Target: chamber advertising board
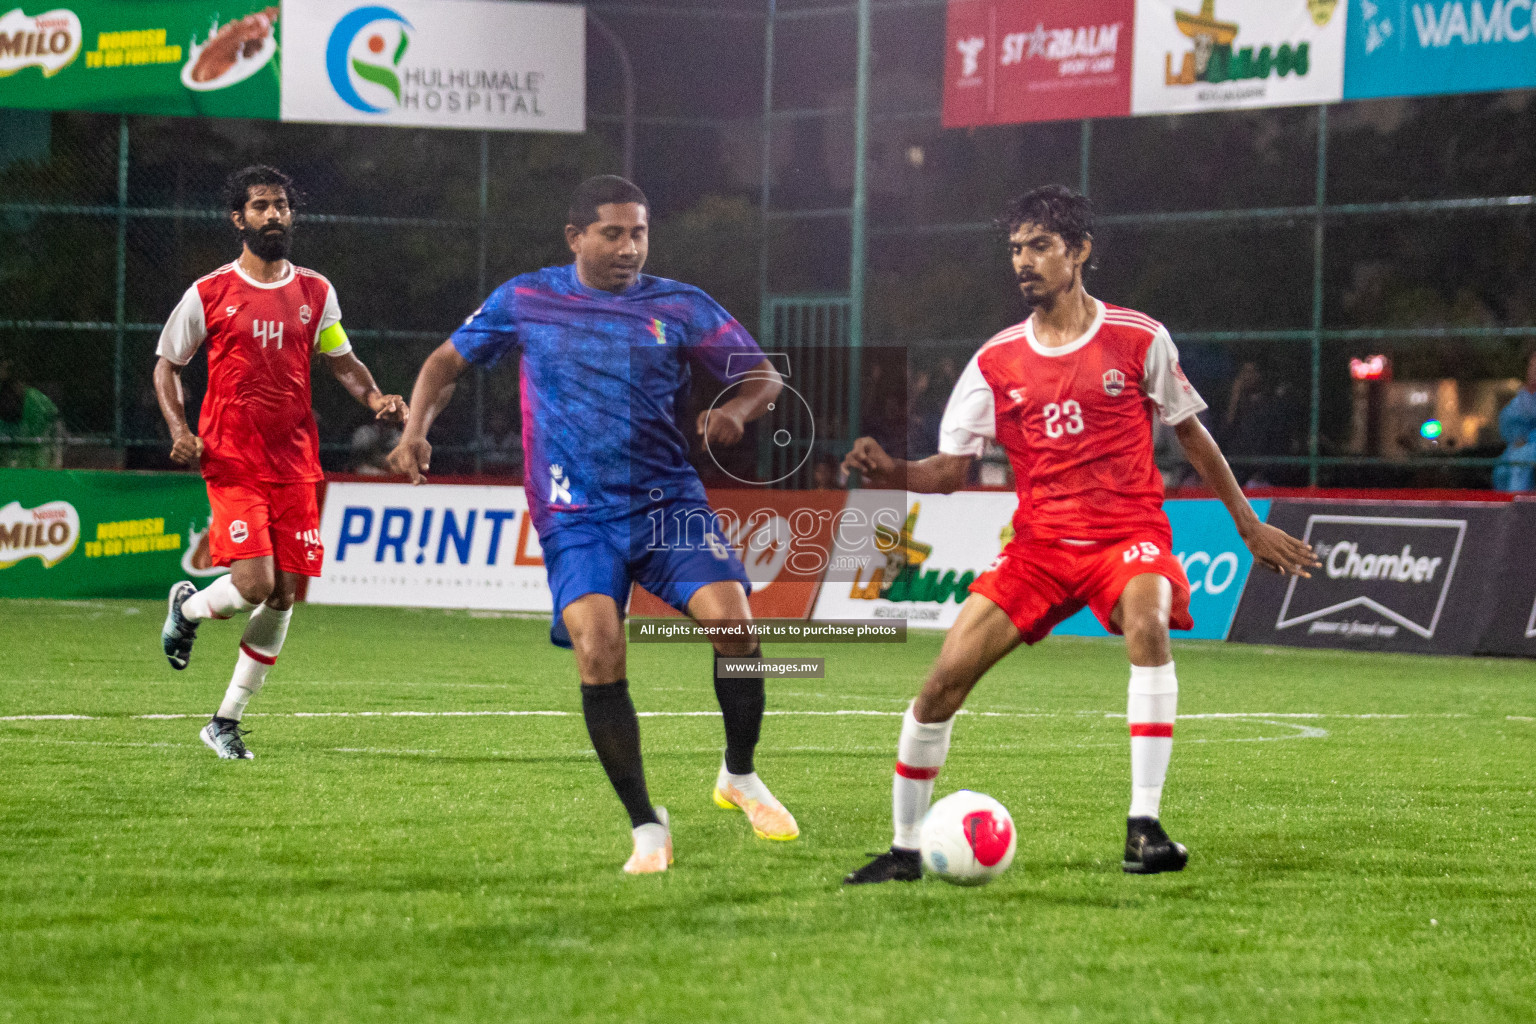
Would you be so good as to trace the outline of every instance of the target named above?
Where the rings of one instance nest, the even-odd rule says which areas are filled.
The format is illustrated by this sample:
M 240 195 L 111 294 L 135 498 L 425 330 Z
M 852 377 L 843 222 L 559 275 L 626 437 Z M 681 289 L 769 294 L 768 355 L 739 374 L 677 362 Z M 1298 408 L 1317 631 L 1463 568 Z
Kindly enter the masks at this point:
M 1175 635 L 1195 639 L 1224 639 L 1227 635 L 1253 565 L 1252 557 L 1223 504 L 1216 499 L 1169 501 L 1164 505 L 1172 530 L 1175 554 L 1190 581 L 1193 630 Z M 1109 634 L 1086 608 L 1063 622 L 1054 632 L 1061 635 L 1104 636 Z M 1262 499 L 1250 502 L 1261 519 L 1268 517 L 1270 501 Z
M 1271 508 L 1269 522 L 1311 543 L 1323 565 L 1306 578 L 1253 574 L 1246 588 L 1229 638 L 1236 641 L 1299 646 L 1453 654 L 1473 654 L 1489 623 L 1493 606 L 1488 593 L 1502 554 L 1509 509 L 1503 504 L 1471 503 L 1304 501 L 1278 499 Z
M 0 598 L 164 598 L 171 585 L 181 579 L 215 576 L 227 571 L 210 565 L 206 537 L 210 512 L 203 480 L 197 475 L 40 470 L 0 469 Z
M 1132 114 L 1159 114 L 1337 102 L 1343 97 L 1345 40 L 1348 5 L 1342 0 L 1138 0 L 1136 6 L 1135 47 L 1131 109 Z
M 1536 87 L 1536 34 L 1532 0 L 1408 0 L 1359 0 L 1349 15 L 1344 93 L 1345 99 L 1454 93 Z
M 322 576 L 309 582 L 306 599 L 313 603 L 538 611 L 551 612 L 552 602 L 537 536 L 528 517 L 525 492 L 522 487 L 335 483 L 327 487 L 321 529 L 326 558 Z
M 851 491 L 834 531 L 828 574 L 815 607 L 816 620 L 857 619 L 905 619 L 910 627 L 946 629 L 955 622 L 972 580 L 991 564 L 1003 547 L 1017 499 L 1013 493 L 967 492 L 945 495 L 920 495 L 874 490 Z
M 476 129 L 581 132 L 585 127 L 585 13 L 581 5 L 480 0 L 393 0 L 386 4 L 360 4 L 352 0 L 306 0 L 284 7 L 281 116 L 286 121 Z
M 1489 593 L 1494 603 L 1488 628 L 1478 648 L 1478 653 L 1513 655 L 1536 657 L 1536 565 L 1531 552 L 1536 546 L 1536 499 L 1522 498 L 1507 506 L 1509 523 L 1505 533 L 1505 549 L 1496 570 L 1498 581 L 1497 588 Z
M 950 0 L 947 17 L 943 122 L 946 127 L 985 125 L 1128 115 L 1131 110 L 1131 73 L 1135 0 Z
M 279 5 L 255 0 L 123 3 L 106 0 L 87 0 L 53 6 L 17 6 L 0 15 L 0 106 L 169 115 L 276 118 L 279 112 L 278 27 L 281 21 Z
M 707 494 L 720 533 L 735 550 L 753 585 L 748 601 L 755 618 L 802 619 L 810 617 L 830 561 L 834 527 L 844 508 L 846 492 L 830 490 L 810 491 L 779 491 L 763 489 L 711 489 Z M 631 594 L 629 614 L 639 617 L 660 617 L 679 614 L 637 584 Z M 693 543 L 699 539 L 668 537 L 663 543 Z

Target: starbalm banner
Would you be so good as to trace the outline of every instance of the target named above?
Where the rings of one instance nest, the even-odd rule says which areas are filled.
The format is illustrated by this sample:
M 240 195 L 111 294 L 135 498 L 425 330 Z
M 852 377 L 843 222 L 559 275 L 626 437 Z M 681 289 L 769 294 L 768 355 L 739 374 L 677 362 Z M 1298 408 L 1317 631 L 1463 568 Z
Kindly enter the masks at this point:
M 363 6 L 352 0 L 307 0 L 284 5 L 281 117 L 287 121 L 474 129 L 582 132 L 585 128 L 585 15 L 583 7 L 566 4 L 489 2 L 485 0 L 410 0 Z

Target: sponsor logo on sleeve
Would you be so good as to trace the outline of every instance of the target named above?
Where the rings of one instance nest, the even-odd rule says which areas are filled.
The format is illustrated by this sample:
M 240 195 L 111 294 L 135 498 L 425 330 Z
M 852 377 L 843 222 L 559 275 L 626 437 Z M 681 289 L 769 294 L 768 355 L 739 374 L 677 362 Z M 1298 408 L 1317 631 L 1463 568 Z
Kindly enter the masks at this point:
M 1303 537 L 1312 544 L 1324 566 L 1309 579 L 1292 577 L 1275 623 L 1277 632 L 1306 625 L 1308 633 L 1331 634 L 1346 638 L 1393 637 L 1401 628 L 1426 639 L 1433 638 L 1444 609 L 1467 532 L 1467 520 L 1333 515 L 1311 515 Z

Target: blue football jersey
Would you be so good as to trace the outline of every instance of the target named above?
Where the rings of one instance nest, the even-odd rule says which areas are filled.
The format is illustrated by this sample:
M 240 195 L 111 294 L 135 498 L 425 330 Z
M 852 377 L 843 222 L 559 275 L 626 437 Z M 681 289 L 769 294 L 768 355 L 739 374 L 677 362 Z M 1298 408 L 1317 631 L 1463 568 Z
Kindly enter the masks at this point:
M 760 362 L 764 356 L 754 339 L 730 314 L 697 287 L 645 274 L 621 295 L 583 286 L 573 264 L 520 275 L 499 286 L 450 338 L 460 355 L 477 366 L 492 367 L 512 348 L 519 348 L 526 485 L 531 517 L 540 534 L 568 519 L 611 519 L 672 500 L 704 501 L 704 488 L 687 458 L 690 443 L 675 422 L 675 398 L 689 378 L 688 354 L 723 383 Z

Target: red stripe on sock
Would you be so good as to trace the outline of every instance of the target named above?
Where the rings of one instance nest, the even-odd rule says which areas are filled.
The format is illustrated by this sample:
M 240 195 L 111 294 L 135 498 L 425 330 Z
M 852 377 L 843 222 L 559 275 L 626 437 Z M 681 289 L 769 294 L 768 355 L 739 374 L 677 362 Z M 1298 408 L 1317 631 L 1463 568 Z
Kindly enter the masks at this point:
M 245 643 L 240 643 L 240 650 L 248 656 L 260 663 L 269 666 L 275 665 L 276 656 L 269 656 L 255 650 Z
M 897 761 L 895 768 L 896 774 L 904 778 L 919 780 L 931 780 L 936 778 L 940 771 L 939 767 L 916 767 Z
M 1131 723 L 1130 728 L 1130 736 L 1135 737 L 1171 738 L 1173 734 L 1173 723 Z

